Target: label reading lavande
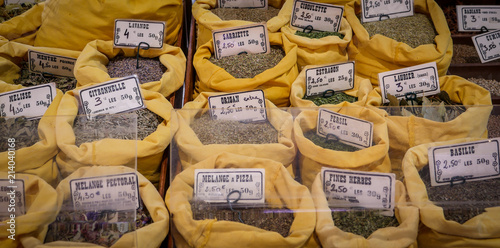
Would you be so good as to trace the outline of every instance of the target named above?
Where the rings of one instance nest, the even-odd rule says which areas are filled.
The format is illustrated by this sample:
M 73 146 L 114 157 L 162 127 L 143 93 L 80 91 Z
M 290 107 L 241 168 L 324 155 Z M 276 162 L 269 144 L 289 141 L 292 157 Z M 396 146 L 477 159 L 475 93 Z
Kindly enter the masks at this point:
M 140 207 L 138 179 L 136 173 L 125 173 L 123 174 L 119 174 L 103 176 L 74 179 L 70 180 L 70 189 L 73 205 L 75 210 L 84 210 L 88 211 L 103 210 L 117 210 L 115 211 L 137 209 Z
M 373 209 L 388 210 L 392 212 L 395 205 L 395 173 L 390 173 L 368 172 L 337 169 L 323 167 L 321 171 L 322 184 L 328 203 L 330 207 L 357 207 Z
M 428 63 L 419 65 L 396 70 L 389 71 L 378 74 L 383 102 L 389 102 L 387 95 L 390 94 L 399 99 L 404 98 L 409 93 L 415 93 L 417 97 L 434 95 L 440 93 L 440 87 L 437 67 L 435 62 Z
M 290 25 L 294 28 L 301 31 L 305 30 L 316 31 L 336 32 L 340 29 L 340 25 L 344 9 L 345 7 L 336 5 L 312 2 L 308 1 L 300 0 L 294 0 L 294 7 L 292 13 Z
M 45 113 L 49 106 L 54 100 L 56 93 L 56 88 L 54 83 L 49 83 L 47 84 L 39 85 L 2 93 L 0 93 L 0 117 L 15 117 L 24 116 L 29 119 L 34 118 L 41 118 Z
M 136 75 L 129 76 L 95 85 L 82 89 L 78 93 L 82 113 L 86 115 L 88 119 L 91 119 L 93 115 L 102 114 L 111 114 L 128 112 L 144 108 L 145 107 L 139 84 L 139 81 Z
M 76 60 L 75 58 L 68 57 L 51 54 L 32 50 L 28 50 L 29 68 L 30 72 L 41 73 L 46 73 L 58 76 L 70 77 L 74 77 L 74 67 Z
M 15 218 L 25 214 L 26 212 L 25 197 L 24 180 L 20 179 L 0 179 L 0 220 L 10 220 L 14 219 L 15 224 Z
M 130 47 L 137 48 L 140 43 L 144 42 L 148 44 L 149 48 L 155 48 L 160 49 L 163 47 L 165 24 L 165 22 L 160 21 L 140 20 L 136 20 L 116 19 L 114 29 L 114 47 Z M 143 43 L 140 48 L 147 48 L 148 46 Z
M 388 19 L 392 19 L 400 17 L 411 16 L 414 14 L 414 0 L 361 0 L 361 20 L 363 23 L 368 22 L 378 21 Z
M 321 94 L 328 90 L 341 91 L 352 89 L 354 88 L 354 61 L 343 63 L 322 66 L 313 68 L 306 69 L 306 96 L 312 96 Z
M 221 8 L 246 8 L 263 9 L 267 9 L 268 7 L 268 0 L 218 0 L 218 7 Z
M 486 140 L 432 147 L 428 150 L 429 166 L 432 186 L 449 185 L 452 183 L 460 183 L 463 181 L 472 181 L 483 180 L 500 177 L 499 163 L 500 159 L 499 155 L 500 153 L 500 138 Z
M 209 202 L 227 202 L 229 195 L 229 199 L 232 203 L 236 198 L 240 198 L 237 203 L 265 203 L 265 169 L 257 169 L 249 168 L 247 169 L 196 169 L 195 171 L 194 194 L 196 198 Z
M 500 57 L 500 30 L 495 30 L 497 31 L 493 31 L 478 35 L 472 37 L 473 43 L 479 56 L 482 63 L 484 63 L 499 59 Z
M 317 132 L 318 136 L 329 138 L 330 134 L 341 142 L 360 148 L 366 148 L 372 146 L 373 134 L 373 123 L 368 121 L 337 113 L 326 109 L 320 108 L 318 113 Z
M 212 35 L 214 43 L 214 51 L 216 60 L 222 57 L 236 55 L 242 53 L 251 53 L 255 54 L 262 53 L 269 53 L 270 49 L 270 45 L 266 23 L 260 23 L 221 29 L 219 29 L 212 31 Z
M 463 32 L 474 32 L 481 31 L 482 28 L 486 28 L 488 30 L 495 30 L 500 29 L 500 6 L 496 5 L 457 5 L 456 7 L 458 27 L 458 31 Z
M 266 108 L 264 94 L 263 90 L 254 90 L 245 92 L 225 94 L 224 95 L 210 96 L 208 99 L 211 118 L 215 120 L 233 120 L 245 122 L 255 122 L 267 120 Z

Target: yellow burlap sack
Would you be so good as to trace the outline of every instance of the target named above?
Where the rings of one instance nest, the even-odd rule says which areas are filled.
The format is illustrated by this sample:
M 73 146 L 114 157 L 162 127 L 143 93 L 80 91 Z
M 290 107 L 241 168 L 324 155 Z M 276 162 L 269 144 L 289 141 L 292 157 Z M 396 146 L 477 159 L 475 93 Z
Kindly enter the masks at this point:
M 224 92 L 245 91 L 257 89 L 263 90 L 266 98 L 279 107 L 284 107 L 289 106 L 289 98 L 291 85 L 297 76 L 298 72 L 296 61 L 297 50 L 297 46 L 289 41 L 280 33 L 274 33 L 269 35 L 271 45 L 278 45 L 282 47 L 286 54 L 284 58 L 274 67 L 267 70 L 259 74 L 253 78 L 236 78 L 223 69 L 210 62 L 209 60 L 213 53 L 213 41 L 209 41 L 199 48 L 195 54 L 193 60 L 193 65 L 196 71 L 198 77 L 196 83 L 194 98 L 201 92 Z
M 48 225 L 56 219 L 57 211 L 57 197 L 56 190 L 42 179 L 34 175 L 16 173 L 15 178 L 24 180 L 25 198 L 25 215 L 16 215 L 15 220 L 15 231 L 14 240 L 7 237 L 13 234 L 7 229 L 11 228 L 10 219 L 0 222 L 0 247 L 5 248 L 30 247 L 33 242 L 43 242 L 48 229 Z M 8 179 L 8 173 L 4 172 L 0 172 L 0 179 Z M 7 211 L 6 208 L 1 211 Z
M 100 83 L 108 81 L 112 79 L 107 72 L 106 67 L 110 60 L 117 56 L 135 57 L 137 53 L 136 49 L 113 48 L 113 41 L 94 40 L 88 43 L 83 50 L 75 65 L 75 76 L 78 82 L 78 87 L 92 83 Z M 141 88 L 160 93 L 167 97 L 181 87 L 184 81 L 186 66 L 186 58 L 180 48 L 164 44 L 163 50 L 156 49 L 140 50 L 139 55 L 146 58 L 159 58 L 161 62 L 167 69 L 162 76 L 161 81 L 146 82 L 141 84 Z
M 311 196 L 307 188 L 295 181 L 284 168 L 281 163 L 267 159 L 256 158 L 227 153 L 222 153 L 202 161 L 190 167 L 175 177 L 167 192 L 165 201 L 170 212 L 177 232 L 172 232 L 177 247 L 215 247 L 219 248 L 226 247 L 308 247 L 314 244 L 313 233 L 316 222 L 316 214 Z M 276 208 L 284 207 L 295 211 L 292 225 L 288 237 L 283 237 L 279 233 L 269 231 L 234 221 L 217 221 L 216 219 L 194 220 L 189 202 L 193 199 L 194 175 L 194 169 L 222 169 L 225 168 L 265 168 L 265 200 L 269 207 Z
M 56 138 L 57 144 L 61 151 L 56 158 L 57 163 L 61 172 L 64 177 L 70 174 L 80 167 L 95 165 L 125 165 L 130 166 L 135 164 L 136 155 L 135 153 L 137 145 L 137 168 L 140 173 L 153 183 L 157 183 L 160 177 L 159 173 L 159 169 L 164 151 L 171 141 L 170 117 L 173 107 L 165 97 L 159 93 L 142 89 L 141 91 L 144 98 L 144 103 L 148 109 L 164 119 L 154 132 L 142 140 L 131 140 L 113 139 L 107 138 L 89 143 L 81 144 L 79 147 L 75 145 L 75 135 L 73 129 L 73 122 L 78 112 L 78 101 L 75 97 L 74 91 L 68 91 L 63 97 L 57 113 L 56 127 L 58 131 Z
M 40 26 L 42 22 L 42 13 L 46 2 L 42 2 L 35 5 L 31 8 L 22 14 L 0 24 L 0 40 L 8 40 L 30 45 L 34 45 L 34 41 L 36 36 L 36 31 Z
M 345 232 L 335 226 L 329 206 L 322 186 L 321 173 L 318 173 L 312 185 L 311 193 L 317 210 L 316 216 L 317 220 L 315 232 L 320 240 L 323 247 L 378 247 L 382 248 L 389 247 L 417 247 L 416 242 L 419 225 L 419 215 L 418 208 L 407 205 L 406 192 L 404 185 L 401 181 L 396 180 L 395 203 L 395 215 L 400 224 L 396 227 L 388 227 L 379 229 L 374 232 L 367 238 L 353 233 Z
M 360 4 L 360 0 L 356 0 L 351 2 L 345 6 L 345 15 L 352 28 L 354 34 L 348 49 L 349 59 L 356 60 L 357 70 L 356 72 L 360 75 L 371 80 L 372 84 L 378 85 L 378 73 L 413 66 L 430 62 L 436 62 L 439 75 L 444 77 L 451 62 L 453 48 L 451 34 L 448 27 L 447 22 L 442 10 L 434 0 L 414 0 L 414 7 L 415 13 L 420 13 L 428 15 L 432 20 L 437 34 L 434 40 L 435 44 L 428 44 L 419 46 L 413 49 L 409 45 L 378 34 L 371 37 L 362 25 L 356 14 L 361 12 Z
M 500 242 L 500 207 L 487 208 L 485 212 L 470 219 L 463 224 L 446 219 L 443 212 L 443 208 L 433 204 L 428 197 L 426 187 L 417 172 L 429 163 L 428 156 L 428 150 L 430 147 L 482 140 L 478 138 L 461 138 L 461 139 L 423 144 L 409 149 L 404 158 L 402 163 L 402 167 L 405 178 L 405 184 L 412 204 L 420 209 L 420 217 L 422 224 L 428 228 L 423 234 L 418 237 L 420 247 L 497 247 Z
M 298 150 L 298 162 L 301 174 L 302 184 L 310 188 L 314 180 L 323 167 L 366 171 L 385 172 L 391 172 L 389 153 L 389 140 L 387 128 L 387 124 L 384 118 L 372 110 L 349 103 L 345 102 L 338 105 L 328 107 L 328 109 L 338 113 L 369 121 L 373 123 L 373 144 L 371 147 L 362 149 L 354 152 L 339 151 L 323 148 L 314 144 L 313 142 L 305 137 L 304 133 L 311 130 L 316 130 L 317 126 L 318 110 L 306 110 L 300 113 L 294 120 L 293 138 Z

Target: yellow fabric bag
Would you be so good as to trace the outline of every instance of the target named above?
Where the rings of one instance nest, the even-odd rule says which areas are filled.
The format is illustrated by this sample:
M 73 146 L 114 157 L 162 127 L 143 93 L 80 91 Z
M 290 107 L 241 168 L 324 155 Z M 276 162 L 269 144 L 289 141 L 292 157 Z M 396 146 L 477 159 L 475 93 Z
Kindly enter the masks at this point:
M 298 161 L 302 183 L 310 189 L 314 180 L 323 167 L 366 171 L 385 172 L 391 172 L 389 153 L 389 139 L 386 120 L 374 111 L 367 108 L 345 102 L 338 105 L 329 106 L 328 109 L 335 112 L 368 121 L 373 122 L 373 144 L 371 147 L 362 149 L 354 152 L 339 151 L 323 148 L 314 144 L 313 142 L 305 137 L 304 133 L 311 130 L 316 130 L 317 126 L 318 110 L 304 110 L 294 119 L 293 138 L 298 150 Z
M 8 40 L 30 45 L 34 45 L 34 41 L 36 36 L 36 31 L 40 26 L 42 22 L 42 13 L 46 2 L 42 2 L 35 5 L 31 8 L 22 14 L 0 24 L 0 40 Z
M 113 48 L 113 41 L 94 40 L 88 43 L 83 50 L 75 65 L 75 76 L 78 82 L 78 87 L 92 83 L 100 83 L 108 81 L 112 79 L 107 72 L 106 66 L 109 62 L 109 60 L 117 56 L 133 57 L 137 54 L 136 49 Z M 141 88 L 160 93 L 167 97 L 181 87 L 184 81 L 186 66 L 186 58 L 180 48 L 165 44 L 162 49 L 155 49 L 141 50 L 139 53 L 140 57 L 153 58 L 159 57 L 160 61 L 167 69 L 162 76 L 160 81 L 142 83 Z
M 317 220 L 315 232 L 320 240 L 323 247 L 378 247 L 382 248 L 389 247 L 417 247 L 416 243 L 419 226 L 419 215 L 418 208 L 408 205 L 406 198 L 406 191 L 404 185 L 401 181 L 396 180 L 395 203 L 395 215 L 400 224 L 396 227 L 388 227 L 379 229 L 374 232 L 367 238 L 353 233 L 345 232 L 335 226 L 327 200 L 322 187 L 321 173 L 318 173 L 312 185 L 311 193 L 317 210 L 316 216 Z
M 165 200 L 177 232 L 172 231 L 177 247 L 215 247 L 219 248 L 226 247 L 308 247 L 314 244 L 313 234 L 316 221 L 316 214 L 313 201 L 307 188 L 295 181 L 284 168 L 281 163 L 267 159 L 256 158 L 227 153 L 223 153 L 208 158 L 188 168 L 176 176 L 168 189 Z M 256 227 L 233 221 L 217 221 L 217 219 L 194 220 L 190 205 L 194 190 L 194 169 L 227 169 L 230 168 L 265 168 L 265 200 L 269 207 L 276 208 L 285 207 L 294 211 L 294 219 L 288 236 L 284 237 L 275 232 L 267 231 Z
M 193 60 L 193 65 L 198 76 L 196 83 L 195 95 L 194 98 L 201 92 L 224 92 L 245 91 L 257 89 L 263 89 L 265 97 L 279 107 L 284 107 L 289 106 L 289 98 L 291 85 L 298 75 L 297 62 L 297 46 L 289 41 L 280 33 L 270 33 L 269 37 L 271 45 L 278 45 L 282 47 L 286 54 L 284 58 L 274 67 L 267 70 L 257 75 L 253 78 L 236 78 L 223 69 L 210 62 L 209 59 L 213 53 L 213 41 L 211 40 L 200 47 L 195 54 Z
M 74 91 L 68 91 L 63 97 L 57 113 L 56 127 L 58 131 L 56 138 L 57 144 L 61 151 L 56 158 L 57 163 L 63 177 L 67 176 L 80 167 L 95 165 L 125 165 L 130 166 L 135 164 L 136 155 L 135 153 L 137 145 L 137 165 L 138 171 L 153 183 L 157 183 L 160 178 L 159 169 L 164 151 L 169 144 L 171 137 L 170 120 L 172 105 L 164 96 L 159 93 L 142 89 L 141 91 L 144 98 L 144 102 L 147 108 L 164 119 L 154 132 L 142 140 L 131 140 L 113 139 L 107 138 L 89 143 L 81 144 L 79 147 L 75 145 L 75 135 L 73 129 L 73 122 L 78 113 L 78 108 L 79 104 Z
M 360 0 L 356 0 L 351 2 L 345 6 L 345 15 L 353 30 L 354 34 L 348 49 L 349 59 L 356 60 L 356 72 L 360 75 L 371 80 L 372 84 L 378 85 L 378 73 L 389 71 L 431 62 L 436 62 L 439 76 L 444 76 L 446 73 L 451 62 L 453 47 L 451 35 L 448 27 L 447 22 L 442 10 L 434 0 L 414 0 L 414 7 L 415 13 L 420 13 L 428 15 L 431 18 L 437 33 L 434 40 L 435 44 L 430 44 L 422 45 L 413 49 L 409 45 L 378 34 L 371 37 L 362 25 L 356 14 L 361 12 Z

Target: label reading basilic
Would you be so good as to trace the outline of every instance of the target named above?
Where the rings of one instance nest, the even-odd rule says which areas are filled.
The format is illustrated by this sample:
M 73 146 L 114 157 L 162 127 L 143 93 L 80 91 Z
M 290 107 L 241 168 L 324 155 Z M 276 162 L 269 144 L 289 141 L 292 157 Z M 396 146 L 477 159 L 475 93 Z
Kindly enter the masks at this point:
M 218 0 L 218 7 L 221 8 L 250 8 L 267 9 L 268 7 L 268 0 Z
M 320 107 L 318 115 L 317 130 L 317 135 L 328 138 L 331 135 L 337 138 L 341 142 L 360 148 L 366 148 L 372 146 L 373 134 L 373 123 L 368 121 L 337 113 Z
M 497 31 L 493 31 L 478 35 L 472 37 L 473 43 L 479 56 L 482 63 L 484 63 L 499 59 L 500 57 L 500 30 L 495 30 Z
M 388 19 L 393 19 L 399 17 L 412 16 L 414 13 L 414 0 L 361 0 L 361 22 L 370 22 L 383 20 Z
M 306 96 L 310 96 L 319 95 L 328 90 L 341 91 L 352 89 L 354 88 L 354 61 L 349 62 L 329 65 L 306 69 Z
M 500 6 L 496 5 L 456 5 L 457 13 L 458 31 L 463 32 L 475 32 L 480 31 L 485 28 L 488 30 L 495 30 L 500 29 Z
M 340 29 L 340 25 L 344 9 L 343 6 L 339 6 L 330 4 L 319 3 L 301 0 L 295 0 L 290 23 L 292 27 L 301 31 L 306 30 L 317 31 L 336 32 Z
M 214 96 L 210 96 L 208 99 L 211 117 L 217 120 L 233 120 L 245 122 L 255 122 L 267 120 L 267 116 L 265 103 L 264 92 L 261 90 L 255 90 L 244 92 L 227 94 Z
M 163 47 L 165 24 L 165 22 L 159 21 L 141 20 L 137 20 L 115 19 L 114 36 L 114 47 L 130 47 L 137 48 L 141 42 L 147 44 L 141 44 L 141 48 L 155 48 L 160 49 Z
M 223 57 L 235 55 L 242 53 L 251 53 L 255 54 L 262 53 L 268 53 L 270 50 L 270 45 L 267 28 L 265 23 L 261 23 L 228 28 L 223 29 L 219 29 L 212 31 L 214 46 L 215 58 L 219 59 Z
M 24 116 L 28 118 L 40 118 L 43 116 L 55 97 L 56 93 L 56 88 L 54 83 L 40 85 L 24 88 L 0 94 L 0 117 L 15 117 Z
M 68 77 L 74 77 L 74 67 L 76 60 L 75 58 L 68 57 L 45 53 L 32 50 L 28 50 L 29 68 L 30 72 L 52 74 L 52 75 Z
M 24 180 L 18 179 L 12 179 L 11 177 L 15 175 L 8 174 L 10 179 L 0 179 L 0 220 L 8 220 L 14 222 L 9 224 L 15 224 L 15 218 L 25 214 L 26 212 L 25 195 Z

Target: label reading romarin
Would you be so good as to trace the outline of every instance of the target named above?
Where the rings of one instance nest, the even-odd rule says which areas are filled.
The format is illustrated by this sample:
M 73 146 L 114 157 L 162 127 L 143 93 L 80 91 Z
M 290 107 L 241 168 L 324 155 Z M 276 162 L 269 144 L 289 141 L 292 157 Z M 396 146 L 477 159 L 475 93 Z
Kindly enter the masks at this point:
M 268 0 L 218 0 L 218 7 L 221 8 L 246 8 L 263 9 L 267 9 L 268 7 Z
M 243 53 L 252 53 L 256 54 L 261 53 L 269 53 L 270 49 L 270 45 L 267 28 L 265 23 L 258 24 L 253 24 L 228 28 L 213 30 L 212 35 L 214 43 L 214 48 L 215 58 L 219 59 L 222 57 L 237 55 Z
M 302 0 L 294 0 L 294 7 L 292 13 L 290 25 L 294 28 L 301 31 L 306 30 L 315 31 L 338 32 L 340 28 L 344 7 L 336 5 L 306 1 Z
M 74 77 L 74 66 L 77 58 L 74 58 L 41 52 L 32 50 L 28 50 L 29 68 L 30 71 L 36 73 L 47 73 L 53 75 L 67 77 Z
M 24 180 L 20 179 L 0 179 L 0 221 L 3 220 L 15 218 L 25 214 L 26 213 Z
M 331 135 L 339 139 L 339 141 L 360 148 L 366 148 L 372 146 L 373 134 L 373 123 L 368 121 L 337 113 L 326 109 L 320 108 L 318 113 L 317 130 L 317 135 L 328 138 Z
M 29 119 L 32 118 L 41 118 L 44 114 L 55 97 L 56 93 L 56 88 L 54 83 L 39 85 L 2 93 L 0 93 L 0 117 L 15 117 L 24 116 Z
M 493 31 L 478 35 L 472 37 L 473 43 L 479 56 L 482 63 L 484 63 L 499 59 L 500 57 L 500 30 L 495 30 L 497 31 Z
M 160 49 L 163 47 L 165 24 L 165 22 L 161 21 L 141 20 L 137 20 L 115 19 L 114 36 L 114 47 L 130 47 L 137 48 L 140 43 L 143 42 L 147 43 L 148 45 L 143 44 L 140 48 L 150 48 L 155 48 Z
M 354 61 L 349 62 L 322 66 L 307 69 L 305 74 L 306 78 L 306 96 L 319 95 L 328 90 L 341 91 L 352 89 L 354 88 Z
M 488 30 L 495 30 L 500 29 L 500 6 L 494 5 L 456 5 L 457 13 L 458 31 L 463 32 L 470 32 L 481 31 L 484 27 Z
M 244 92 L 227 94 L 214 96 L 210 96 L 208 99 L 211 118 L 215 120 L 233 120 L 245 122 L 258 122 L 267 120 L 267 115 L 264 94 L 263 90 L 256 90 Z
M 383 20 L 388 19 L 392 19 L 400 17 L 411 16 L 414 14 L 414 0 L 361 0 L 361 18 L 362 22 L 370 22 Z

